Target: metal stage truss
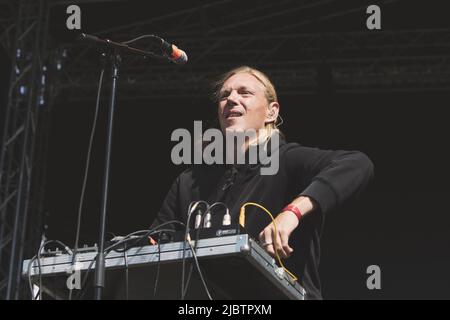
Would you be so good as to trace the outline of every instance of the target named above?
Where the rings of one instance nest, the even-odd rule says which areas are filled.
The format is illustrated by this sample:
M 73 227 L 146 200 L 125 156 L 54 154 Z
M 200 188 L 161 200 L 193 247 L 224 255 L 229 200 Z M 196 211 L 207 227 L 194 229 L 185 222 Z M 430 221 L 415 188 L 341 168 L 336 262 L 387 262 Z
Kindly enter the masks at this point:
M 8 26 L 3 29 L 0 37 L 2 45 L 6 48 L 12 60 L 11 71 L 3 132 L 0 148 L 0 298 L 5 299 L 18 299 L 20 295 L 20 288 L 21 278 L 20 269 L 24 257 L 35 251 L 41 229 L 42 213 L 38 212 L 41 205 L 39 198 L 41 192 L 39 184 L 43 176 L 43 149 L 46 133 L 45 127 L 46 109 L 47 104 L 45 99 L 46 67 L 43 63 L 46 39 L 46 2 L 41 0 L 22 0 L 15 2 L 0 2 L 1 8 L 6 7 L 11 15 L 0 21 Z
M 214 77 L 239 63 L 260 67 L 268 73 L 277 85 L 278 91 L 282 94 L 302 94 L 317 93 L 325 80 L 334 92 L 375 92 L 437 90 L 448 90 L 450 86 L 450 28 L 439 30 L 411 30 L 369 33 L 365 32 L 252 36 L 176 37 L 177 44 L 189 52 L 190 60 L 187 66 L 177 67 L 172 65 L 145 61 L 139 57 L 130 57 L 122 64 L 121 99 L 181 96 L 201 96 L 207 94 Z M 94 50 L 72 45 L 66 48 L 72 56 L 65 67 L 58 89 L 64 91 L 70 100 L 90 99 L 94 98 L 99 69 L 98 60 L 93 55 Z
M 190 59 L 186 66 L 178 67 L 153 61 L 144 61 L 139 57 L 126 57 L 121 67 L 121 99 L 146 99 L 151 98 L 203 96 L 209 92 L 211 82 L 217 75 L 238 64 L 247 64 L 261 68 L 273 78 L 279 92 L 284 95 L 307 94 L 324 91 L 343 92 L 439 91 L 450 88 L 450 29 L 389 30 L 369 31 L 362 24 L 360 32 L 305 32 L 305 27 L 342 18 L 359 12 L 364 16 L 366 7 L 356 0 L 338 4 L 336 0 L 316 0 L 267 2 L 223 0 L 202 5 L 189 7 L 147 19 L 95 32 L 97 36 L 122 41 L 145 34 L 159 34 L 187 51 Z M 89 100 L 94 98 L 99 68 L 98 52 L 94 48 L 72 42 L 60 43 L 59 52 L 64 52 L 68 57 L 58 85 L 58 92 L 63 91 L 68 100 Z M 152 45 L 149 41 L 142 40 L 135 45 L 150 51 Z M 397 0 L 380 1 L 379 5 L 386 7 L 401 1 Z M 79 0 L 80 5 L 90 2 Z

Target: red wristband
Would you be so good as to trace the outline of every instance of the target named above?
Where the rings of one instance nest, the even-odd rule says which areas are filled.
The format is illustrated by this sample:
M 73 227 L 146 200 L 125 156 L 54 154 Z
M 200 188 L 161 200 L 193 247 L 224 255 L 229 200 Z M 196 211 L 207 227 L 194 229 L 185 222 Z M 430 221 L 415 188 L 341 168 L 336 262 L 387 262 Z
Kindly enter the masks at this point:
M 288 205 L 282 209 L 282 212 L 287 211 L 293 212 L 297 217 L 300 220 L 302 216 L 302 215 L 299 209 L 295 205 L 289 204 L 291 205 Z

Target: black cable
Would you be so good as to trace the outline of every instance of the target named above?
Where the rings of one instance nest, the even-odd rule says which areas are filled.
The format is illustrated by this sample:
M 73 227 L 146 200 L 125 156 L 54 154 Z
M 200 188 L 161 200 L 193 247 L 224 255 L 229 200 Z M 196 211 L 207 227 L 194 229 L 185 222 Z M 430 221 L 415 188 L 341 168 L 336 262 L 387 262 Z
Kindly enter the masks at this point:
M 208 288 L 204 279 L 203 274 L 200 268 L 197 256 L 193 247 L 189 241 L 189 246 L 193 256 L 197 270 L 198 272 L 202 283 L 207 295 L 208 295 L 209 300 L 213 300 L 211 296 Z
M 189 267 L 190 267 L 187 278 L 186 283 L 184 290 L 183 297 L 185 297 L 187 293 L 189 287 L 194 265 L 191 263 Z
M 64 250 L 69 254 L 73 254 L 71 250 L 69 249 L 67 245 L 58 240 L 46 240 L 40 247 L 37 256 L 38 265 L 39 269 L 39 296 L 41 301 L 42 299 L 42 291 L 43 293 L 42 286 L 42 270 L 40 261 L 41 259 L 41 253 L 45 246 L 51 243 L 56 243 L 62 246 L 63 246 Z M 34 301 L 36 298 L 35 296 L 35 298 Z
M 76 298 L 76 300 L 82 299 L 85 293 L 85 285 L 86 285 L 89 274 L 89 273 L 92 269 L 92 267 L 97 257 L 98 253 L 93 257 L 93 258 L 87 269 L 82 281 L 81 287 L 81 291 Z M 141 230 L 132 233 L 124 237 L 124 239 L 120 241 L 105 249 L 105 253 L 108 250 L 112 250 L 114 247 L 127 241 L 126 238 L 134 234 L 146 232 L 148 230 Z
M 192 207 L 193 202 L 191 202 L 188 209 L 188 213 L 186 225 L 185 230 L 185 235 L 183 239 L 183 243 L 182 264 L 182 268 L 181 289 L 181 300 L 184 300 L 185 295 L 186 291 L 185 286 L 186 288 L 185 279 L 185 264 L 186 258 L 185 254 L 186 248 L 186 241 L 188 241 L 189 227 L 190 219 L 193 212 L 196 208 L 191 209 L 193 208 Z
M 202 221 L 208 212 L 212 212 L 212 210 L 215 206 L 220 205 L 224 206 L 227 214 L 228 212 L 228 208 L 225 203 L 221 202 L 216 202 L 214 203 L 208 207 L 206 211 L 204 212 L 202 216 Z M 200 226 L 197 230 L 195 237 L 195 247 L 193 248 L 197 249 L 197 246 L 201 229 L 201 227 Z
M 83 279 L 82 282 L 81 286 L 81 290 L 79 294 L 76 299 L 76 300 L 80 300 L 84 295 L 86 291 L 84 289 L 87 282 L 88 276 L 91 269 L 93 265 L 97 258 L 98 254 L 98 251 L 97 253 L 93 258 L 87 269 Z
M 41 291 L 40 288 L 34 297 L 33 300 L 37 300 L 37 298 L 41 295 Z
M 151 38 L 160 40 L 162 43 L 163 39 L 158 36 L 151 34 L 146 34 L 148 35 L 143 35 L 133 39 L 123 42 L 121 43 L 125 44 L 129 44 L 144 38 Z
M 77 300 L 81 299 L 84 296 L 85 292 L 85 286 L 90 272 L 97 257 L 98 253 L 93 258 L 90 264 L 86 270 L 86 272 L 82 281 L 82 285 L 81 286 L 82 290 L 78 296 L 77 295 Z M 108 252 L 112 250 L 117 246 L 127 241 L 127 240 L 124 239 L 119 242 L 112 245 L 105 249 L 105 252 Z M 143 232 L 143 230 L 139 231 L 137 231 L 130 234 L 126 236 L 126 237 L 130 236 L 139 232 Z M 167 223 L 173 223 L 179 221 L 170 221 Z M 168 229 L 164 232 L 170 231 L 174 231 L 175 230 Z M 128 241 L 131 240 L 135 240 L 133 239 L 128 239 Z M 180 222 L 183 226 L 184 224 Z M 165 224 L 161 224 L 163 225 L 167 224 L 166 222 Z M 121 251 L 113 250 L 119 252 Z M 142 236 L 145 237 L 145 236 L 146 235 Z
M 191 239 L 188 240 L 188 236 L 190 237 L 190 221 L 192 214 L 196 209 L 199 204 L 204 204 L 206 207 L 206 212 L 209 211 L 209 205 L 206 201 L 198 200 L 200 201 L 191 202 L 188 208 L 188 213 L 187 220 L 185 228 L 185 235 L 183 241 L 183 245 L 182 266 L 182 276 L 181 283 L 182 281 L 181 290 L 181 300 L 184 300 L 184 296 L 186 292 L 185 288 L 186 286 L 185 281 L 185 277 L 186 247 L 186 242 Z
M 184 287 L 183 295 L 181 296 L 185 297 L 186 293 L 187 293 L 191 278 L 193 270 L 193 264 L 190 264 L 190 267 L 188 275 L 185 286 Z M 201 224 L 197 230 L 195 237 L 195 244 L 194 249 L 197 250 L 197 247 L 201 229 Z M 214 204 L 208 207 L 206 211 L 202 214 L 201 220 L 202 222 L 207 213 L 211 211 L 212 207 L 213 206 L 217 204 L 218 203 L 214 203 Z
M 216 206 L 221 205 L 226 209 L 224 210 L 228 210 L 228 208 L 225 203 L 221 202 L 216 202 L 212 204 L 209 209 L 210 211 Z
M 37 257 L 37 255 L 35 255 L 30 261 L 30 262 L 27 269 L 28 282 L 31 296 L 32 301 L 34 299 L 34 295 L 33 286 L 31 279 L 31 268 L 34 261 Z
M 171 220 L 161 224 L 154 228 L 149 230 L 144 230 L 136 231 L 127 235 L 120 241 L 106 248 L 104 252 L 106 253 L 112 250 L 116 247 L 128 241 L 137 239 L 127 239 L 131 236 L 140 233 L 145 233 L 139 241 L 148 236 L 156 232 L 156 231 L 160 232 L 164 231 L 165 232 L 175 232 L 175 230 L 169 229 L 158 230 L 162 227 L 171 224 L 178 224 L 185 227 L 185 224 L 179 221 L 175 220 Z M 84 297 L 85 291 L 85 286 L 90 272 L 98 254 L 98 252 L 93 258 L 90 264 L 86 270 L 86 272 L 82 281 L 81 290 L 79 294 L 76 299 L 78 300 Z M 121 252 L 117 250 L 113 251 Z
M 45 241 L 44 243 L 39 249 L 37 256 L 39 275 L 39 290 L 38 294 L 33 300 L 36 300 L 37 298 L 37 296 L 39 295 L 40 300 L 42 300 L 42 272 L 41 263 L 40 263 L 42 246 L 46 245 L 45 244 Z
M 160 37 L 152 34 L 146 34 L 148 35 L 143 35 L 133 39 L 123 42 L 122 43 L 122 44 L 127 45 L 131 43 L 135 42 L 141 39 L 147 38 L 151 38 L 155 39 L 159 41 L 159 49 L 161 50 L 160 54 L 153 51 L 147 51 L 147 55 L 145 56 L 149 56 L 148 55 L 153 58 L 166 60 L 167 58 L 163 51 L 163 46 L 165 41 Z
M 128 261 L 127 252 L 125 249 L 124 253 L 125 267 L 125 278 L 126 296 L 126 300 L 129 300 L 129 278 Z
M 58 240 L 47 240 L 39 247 L 37 255 L 37 259 L 39 272 L 39 290 L 38 295 L 39 293 L 40 300 L 42 300 L 42 269 L 40 261 L 41 259 L 41 252 L 45 247 L 47 245 L 54 242 L 62 246 L 67 253 L 69 254 L 73 254 L 73 252 L 69 249 L 67 245 Z M 33 299 L 36 300 L 37 296 Z
M 191 262 L 190 266 L 186 282 L 182 296 L 182 299 L 184 299 L 189 287 L 192 274 L 194 265 Z M 200 232 L 202 228 L 201 225 L 200 225 L 197 230 L 195 237 L 195 245 L 194 247 L 196 251 L 197 249 L 197 248 Z M 205 212 L 204 212 L 202 216 L 201 221 L 203 221 L 205 215 L 210 211 L 210 207 L 209 206 Z
M 108 251 L 112 250 L 114 247 L 118 246 L 124 242 L 129 241 L 129 237 L 138 233 L 145 233 L 139 240 L 137 239 L 131 239 L 139 241 L 155 232 L 156 231 L 158 231 L 161 227 L 172 224 L 178 224 L 184 227 L 185 227 L 185 224 L 177 220 L 172 220 L 161 224 L 154 228 L 149 230 L 143 230 L 134 232 L 124 237 L 124 239 L 116 243 L 105 249 L 105 252 Z M 168 232 L 172 231 L 175 232 L 175 230 L 169 229 L 164 229 L 164 231 L 168 231 Z
M 204 212 L 202 216 L 202 221 L 203 219 L 203 217 L 206 216 L 207 213 L 212 211 L 212 210 L 215 206 L 222 205 L 225 209 L 227 214 L 228 212 L 228 208 L 225 203 L 221 202 L 216 202 L 209 206 L 209 208 Z M 183 297 L 184 297 L 188 290 L 193 269 L 193 265 L 191 265 L 190 268 L 188 276 L 184 290 Z M 194 249 L 196 252 L 197 248 L 198 242 L 201 229 L 200 226 L 197 230 L 195 238 L 195 244 Z M 198 268 L 199 273 L 201 273 L 201 272 Z
M 96 104 L 95 112 L 90 137 L 88 148 L 88 151 L 86 159 L 85 170 L 83 181 L 82 188 L 78 210 L 77 227 L 76 232 L 76 236 L 74 248 L 74 252 L 71 264 L 73 265 L 75 263 L 77 251 L 78 251 L 79 239 L 81 223 L 82 210 L 87 182 L 87 180 L 89 169 L 90 160 L 94 136 L 98 117 L 100 101 L 101 90 L 103 82 L 103 78 L 105 69 L 102 68 L 99 79 L 98 86 Z M 72 289 L 70 289 L 69 300 L 73 299 L 72 298 Z
M 158 257 L 157 268 L 155 280 L 154 287 L 154 289 L 153 295 L 156 299 L 156 295 L 158 283 L 160 271 L 161 255 L 161 244 L 159 240 L 157 244 L 158 246 Z M 159 237 L 161 237 L 161 233 L 163 232 L 158 232 L 160 233 Z
M 142 240 L 144 236 L 140 236 L 138 237 L 136 235 L 140 234 L 144 234 L 148 233 L 148 230 L 138 230 L 140 231 L 135 231 L 125 236 L 121 239 L 109 246 L 110 247 L 105 248 L 104 252 L 107 252 L 112 250 L 113 249 L 117 252 L 124 252 L 124 250 L 127 250 L 125 246 L 124 245 L 124 249 L 115 249 L 113 248 L 118 247 L 122 244 L 125 244 L 130 241 L 134 240 L 135 241 L 140 241 Z M 135 236 L 136 236 L 136 237 L 132 237 Z

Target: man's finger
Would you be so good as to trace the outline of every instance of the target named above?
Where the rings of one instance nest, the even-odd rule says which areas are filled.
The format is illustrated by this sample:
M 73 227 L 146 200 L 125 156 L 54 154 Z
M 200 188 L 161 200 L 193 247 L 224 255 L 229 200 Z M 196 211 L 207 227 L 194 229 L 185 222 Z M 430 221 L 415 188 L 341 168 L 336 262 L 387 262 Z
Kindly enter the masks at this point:
M 268 254 L 272 257 L 275 258 L 276 254 L 275 256 L 274 248 L 273 244 L 269 244 L 265 246 L 265 249 Z
M 273 228 L 273 237 L 275 249 L 282 258 L 286 258 L 287 257 L 287 253 L 284 251 L 281 241 L 281 239 L 280 233 L 277 229 L 277 234 L 275 237 L 275 231 Z
M 263 232 L 264 234 L 263 236 L 264 240 L 262 244 L 264 246 L 268 245 L 273 243 L 272 235 L 272 231 L 270 227 L 266 227 Z
M 258 237 L 260 242 L 260 243 L 264 243 L 265 241 L 265 237 L 264 230 L 260 232 Z
M 289 236 L 287 232 L 280 232 L 281 242 L 281 244 L 285 253 L 286 253 L 286 257 L 288 257 L 292 254 L 293 250 L 289 245 L 288 240 L 289 242 Z
M 260 237 L 261 245 L 271 256 L 274 256 L 274 251 L 272 235 L 272 231 L 270 226 L 268 226 L 260 233 Z

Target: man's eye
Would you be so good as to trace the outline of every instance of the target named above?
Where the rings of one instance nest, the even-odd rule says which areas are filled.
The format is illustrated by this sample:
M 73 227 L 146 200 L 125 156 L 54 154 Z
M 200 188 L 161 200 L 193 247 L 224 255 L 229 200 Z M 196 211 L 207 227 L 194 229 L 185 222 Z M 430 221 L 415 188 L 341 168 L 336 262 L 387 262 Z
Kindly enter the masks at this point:
M 227 92 L 223 93 L 219 95 L 219 99 L 222 100 L 228 97 L 229 95 L 229 93 L 225 93 Z

